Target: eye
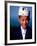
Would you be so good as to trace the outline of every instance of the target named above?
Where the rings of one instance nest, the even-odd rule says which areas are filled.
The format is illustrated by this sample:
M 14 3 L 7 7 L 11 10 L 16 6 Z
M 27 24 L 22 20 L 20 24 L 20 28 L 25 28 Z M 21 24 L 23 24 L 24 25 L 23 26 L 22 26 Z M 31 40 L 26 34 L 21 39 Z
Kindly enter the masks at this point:
M 24 21 L 24 19 L 21 20 Z

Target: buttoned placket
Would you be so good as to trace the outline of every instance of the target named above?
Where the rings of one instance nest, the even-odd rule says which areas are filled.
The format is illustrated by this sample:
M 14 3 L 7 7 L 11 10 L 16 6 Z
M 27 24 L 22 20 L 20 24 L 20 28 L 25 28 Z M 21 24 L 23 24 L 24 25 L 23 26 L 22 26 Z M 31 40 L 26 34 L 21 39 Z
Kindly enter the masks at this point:
M 21 25 L 21 31 L 23 39 L 24 40 L 25 39 L 26 29 L 23 29 Z

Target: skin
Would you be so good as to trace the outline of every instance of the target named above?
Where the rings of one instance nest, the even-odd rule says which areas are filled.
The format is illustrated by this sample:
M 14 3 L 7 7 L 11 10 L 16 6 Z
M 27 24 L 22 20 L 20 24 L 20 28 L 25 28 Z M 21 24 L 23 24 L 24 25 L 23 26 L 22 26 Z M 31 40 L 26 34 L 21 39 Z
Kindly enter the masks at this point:
M 22 29 L 26 29 L 27 26 L 29 21 L 29 16 L 19 16 L 19 21 L 20 25 L 24 28 Z

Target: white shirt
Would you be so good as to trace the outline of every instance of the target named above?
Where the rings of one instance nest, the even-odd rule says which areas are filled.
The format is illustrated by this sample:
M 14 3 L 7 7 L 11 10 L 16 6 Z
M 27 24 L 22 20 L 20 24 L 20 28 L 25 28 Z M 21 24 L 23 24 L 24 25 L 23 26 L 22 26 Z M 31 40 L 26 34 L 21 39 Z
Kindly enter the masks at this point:
M 23 29 L 22 25 L 21 28 L 21 29 L 23 40 L 25 39 L 26 29 Z

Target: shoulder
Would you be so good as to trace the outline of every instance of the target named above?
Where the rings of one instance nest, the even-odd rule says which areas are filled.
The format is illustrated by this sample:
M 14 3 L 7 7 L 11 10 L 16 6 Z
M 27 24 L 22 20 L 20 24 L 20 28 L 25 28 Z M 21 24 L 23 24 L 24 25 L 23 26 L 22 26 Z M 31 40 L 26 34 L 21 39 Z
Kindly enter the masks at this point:
M 28 39 L 32 39 L 32 30 L 29 26 L 27 27 L 26 38 Z
M 17 26 L 10 26 L 10 32 L 12 33 L 17 32 Z
M 27 32 L 28 34 L 32 34 L 32 28 L 28 26 L 27 28 Z

